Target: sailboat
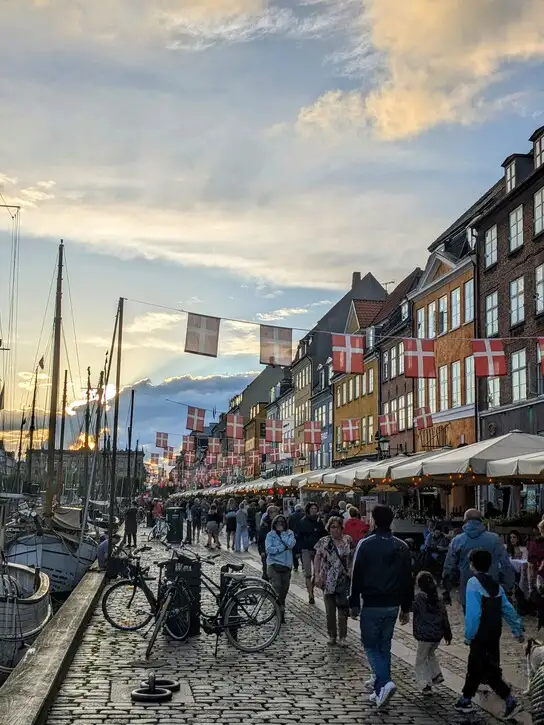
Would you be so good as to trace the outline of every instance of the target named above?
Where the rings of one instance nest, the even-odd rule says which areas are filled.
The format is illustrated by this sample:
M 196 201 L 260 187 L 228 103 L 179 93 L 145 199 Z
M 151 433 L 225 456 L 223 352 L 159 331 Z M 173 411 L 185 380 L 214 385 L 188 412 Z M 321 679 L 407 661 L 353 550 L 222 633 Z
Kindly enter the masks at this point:
M 7 556 L 9 563 L 38 568 L 50 578 L 51 590 L 56 595 L 67 595 L 74 589 L 96 558 L 98 545 L 96 541 L 86 534 L 86 524 L 85 517 L 81 520 L 81 509 L 67 509 L 54 504 L 57 491 L 55 468 L 56 432 L 58 397 L 60 376 L 62 320 L 62 282 L 64 251 L 62 240 L 59 246 L 55 310 L 51 397 L 50 404 L 48 438 L 47 483 L 42 525 L 41 517 L 34 517 L 34 530 L 19 533 L 7 544 Z

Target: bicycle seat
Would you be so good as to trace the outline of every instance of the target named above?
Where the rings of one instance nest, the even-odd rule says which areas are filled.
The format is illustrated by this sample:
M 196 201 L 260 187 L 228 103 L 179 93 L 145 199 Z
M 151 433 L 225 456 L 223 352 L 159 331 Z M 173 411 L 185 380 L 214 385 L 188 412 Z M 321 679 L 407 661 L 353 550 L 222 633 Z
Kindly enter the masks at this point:
M 231 572 L 233 573 L 225 573 L 224 576 L 226 579 L 230 579 L 236 581 L 241 581 L 247 578 L 246 574 L 237 573 Z
M 226 566 L 233 572 L 239 572 L 243 570 L 244 568 L 244 564 L 234 564 L 230 563 Z

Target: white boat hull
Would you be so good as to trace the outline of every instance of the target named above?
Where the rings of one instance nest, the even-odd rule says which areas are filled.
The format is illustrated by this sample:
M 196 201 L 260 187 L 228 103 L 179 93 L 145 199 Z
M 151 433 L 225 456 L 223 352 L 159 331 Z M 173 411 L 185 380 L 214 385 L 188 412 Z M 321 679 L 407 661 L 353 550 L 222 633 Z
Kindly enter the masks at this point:
M 84 537 L 80 547 L 78 537 L 69 537 L 53 532 L 46 532 L 42 535 L 30 534 L 20 535 L 9 543 L 6 554 L 9 562 L 37 568 L 47 574 L 51 582 L 51 591 L 55 594 L 66 594 L 72 591 L 95 560 L 97 555 L 97 543 L 88 537 Z
M 24 566 L 8 564 L 6 568 L 0 568 L 0 600 L 0 682 L 23 657 L 28 646 L 32 644 L 52 617 L 52 608 L 50 594 L 50 581 L 46 574 L 40 572 L 38 583 L 34 569 Z M 12 595 L 12 584 L 15 579 L 19 590 L 16 595 Z M 6 583 L 9 577 L 11 584 Z

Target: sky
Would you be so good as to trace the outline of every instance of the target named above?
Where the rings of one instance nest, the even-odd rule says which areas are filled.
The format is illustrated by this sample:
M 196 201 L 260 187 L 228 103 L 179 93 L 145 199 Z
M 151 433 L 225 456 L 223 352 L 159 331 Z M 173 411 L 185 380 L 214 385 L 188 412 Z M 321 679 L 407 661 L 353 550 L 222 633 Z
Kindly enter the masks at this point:
M 21 408 L 30 406 L 33 370 L 43 354 L 46 367 L 39 377 L 38 404 L 42 420 L 49 390 L 52 308 L 49 294 L 59 238 L 66 243 L 66 263 L 63 367 L 69 367 L 69 399 L 77 411 L 89 365 L 94 386 L 109 347 L 118 297 L 127 298 L 122 383 L 121 439 L 126 434 L 126 402 L 132 385 L 137 389 L 134 434 L 152 451 L 155 430 L 170 432 L 174 444 L 184 432 L 186 410 L 165 398 L 219 410 L 259 372 L 257 327 L 224 321 L 217 360 L 183 354 L 186 311 L 309 329 L 350 286 L 352 271 L 371 272 L 382 282 L 399 281 L 416 266 L 425 266 L 427 246 L 502 174 L 501 163 L 512 151 L 527 152 L 529 135 L 544 122 L 544 18 L 540 0 L 348 0 L 4 0 L 0 30 L 0 192 L 7 203 L 21 206 L 17 337 L 10 329 L 9 280 L 12 219 L 0 208 L 0 335 L 10 347 L 1 364 L 6 385 L 7 429 L 19 426 Z M 80 417 L 70 419 L 69 436 L 77 436 Z M 17 434 L 5 432 L 8 447 L 16 444 Z

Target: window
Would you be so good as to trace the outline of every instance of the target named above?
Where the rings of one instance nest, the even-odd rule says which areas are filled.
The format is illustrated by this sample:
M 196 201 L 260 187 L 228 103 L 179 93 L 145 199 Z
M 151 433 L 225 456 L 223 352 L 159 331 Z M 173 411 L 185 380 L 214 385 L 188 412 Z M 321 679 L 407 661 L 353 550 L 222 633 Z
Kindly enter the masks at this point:
M 466 323 L 471 322 L 474 318 L 474 280 L 470 280 L 464 284 L 464 322 Z
M 384 380 L 388 380 L 389 374 L 389 350 L 388 352 L 387 350 L 383 352 L 383 378 Z
M 342 404 L 341 395 L 341 387 L 339 384 L 336 389 L 336 408 L 340 408 Z
M 354 398 L 357 399 L 360 397 L 361 383 L 361 375 L 356 375 L 355 380 L 355 387 Z
M 538 314 L 544 312 L 544 265 L 538 265 L 535 270 L 535 293 L 536 313 Z
M 453 408 L 460 407 L 462 403 L 461 398 L 461 364 L 459 360 L 451 364 L 451 407 Z
M 405 396 L 400 396 L 398 400 L 398 425 L 399 431 L 404 431 L 406 428 L 406 400 Z
M 397 348 L 396 346 L 390 349 L 390 377 L 394 379 L 397 375 Z
M 535 169 L 540 167 L 544 162 L 544 135 L 542 135 L 534 141 L 534 149 Z
M 328 405 L 328 413 L 327 426 L 328 426 L 332 425 L 333 419 L 333 407 L 332 400 L 329 400 Z
M 374 438 L 374 429 L 373 416 L 369 416 L 367 420 L 368 424 L 368 435 L 367 437 L 368 443 L 372 443 L 372 442 Z
M 496 377 L 494 378 L 487 378 L 488 400 L 488 407 L 492 408 L 500 406 L 500 378 Z
M 484 259 L 485 267 L 488 268 L 497 262 L 497 226 L 495 225 L 485 232 L 485 236 Z
M 404 372 L 404 342 L 400 342 L 398 346 L 398 374 L 403 376 Z
M 451 330 L 455 329 L 459 327 L 461 323 L 461 288 L 457 288 L 451 291 Z
M 348 382 L 348 402 L 352 402 L 353 398 L 354 387 L 354 383 L 353 378 L 350 378 Z
M 346 405 L 347 401 L 347 386 L 346 382 L 343 382 L 342 385 L 342 405 Z
M 404 301 L 401 306 L 401 319 L 403 320 L 407 320 L 409 315 L 409 308 L 408 301 Z
M 390 412 L 391 414 L 398 423 L 397 412 L 397 400 L 395 399 L 390 401 Z
M 418 392 L 417 399 L 417 407 L 426 407 L 426 378 L 418 378 L 417 385 Z
M 448 389 L 448 366 L 444 365 L 439 368 L 439 387 L 440 409 L 442 411 L 448 409 L 449 402 Z
M 416 313 L 416 334 L 418 338 L 425 338 L 425 308 L 419 308 Z
M 367 429 L 366 418 L 362 418 L 361 421 L 361 444 L 364 444 L 363 445 L 367 443 Z
M 374 390 L 374 369 L 372 368 L 368 370 L 368 375 L 367 390 L 368 394 L 372 394 Z
M 438 316 L 438 330 L 439 334 L 443 334 L 447 332 L 448 328 L 448 297 L 445 295 L 439 299 L 439 303 L 438 307 L 439 311 Z
M 507 193 L 513 190 L 515 186 L 516 182 L 515 167 L 515 163 L 513 162 L 506 167 L 505 171 L 506 185 L 506 189 Z
M 325 387 L 326 381 L 325 373 L 325 369 L 323 368 L 319 370 L 319 374 L 320 388 L 322 391 Z
M 523 245 L 523 205 L 521 205 L 509 214 L 509 246 L 510 252 L 514 251 Z
M 534 196 L 534 235 L 538 234 L 544 230 L 544 187 L 536 192 Z M 544 135 L 541 139 L 544 143 Z
M 498 293 L 494 292 L 486 296 L 485 301 L 485 322 L 486 336 L 490 337 L 498 334 Z
M 428 381 L 428 400 L 429 398 L 428 406 L 430 410 L 433 414 L 437 412 L 436 386 L 436 378 L 429 378 Z
M 432 339 L 436 337 L 436 302 L 433 302 L 428 305 L 428 338 Z
M 342 446 L 342 427 L 340 426 L 336 426 L 336 446 L 337 450 L 341 448 Z
M 365 397 L 367 390 L 367 377 L 368 373 L 366 371 L 362 376 L 362 388 L 361 395 Z
M 475 401 L 475 387 L 474 364 L 474 360 L 473 356 L 465 357 L 465 405 L 473 405 Z
M 524 321 L 524 276 L 518 278 L 510 283 L 510 319 L 511 327 Z
M 525 348 L 516 352 L 512 353 L 511 359 L 512 377 L 512 398 L 513 402 L 524 400 L 527 398 L 527 384 L 526 361 L 526 353 Z
M 389 403 L 388 401 L 383 403 L 383 415 L 388 415 L 390 407 L 389 408 Z
M 413 404 L 413 393 L 408 393 L 406 397 L 406 426 L 409 430 L 413 428 L 414 402 Z

